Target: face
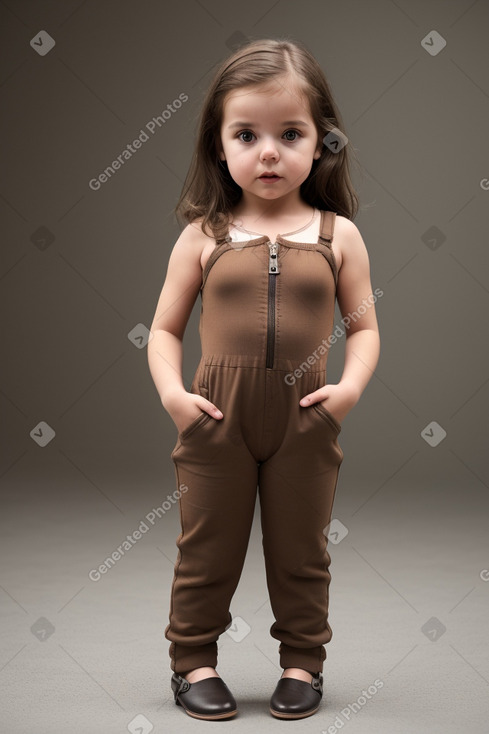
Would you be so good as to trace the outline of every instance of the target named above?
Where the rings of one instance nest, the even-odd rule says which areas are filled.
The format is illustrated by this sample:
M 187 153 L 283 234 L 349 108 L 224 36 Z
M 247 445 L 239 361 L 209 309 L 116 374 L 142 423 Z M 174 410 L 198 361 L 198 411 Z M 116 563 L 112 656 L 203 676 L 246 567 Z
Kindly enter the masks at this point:
M 322 145 L 309 110 L 308 101 L 284 80 L 267 87 L 252 85 L 228 93 L 225 98 L 223 119 L 220 131 L 221 143 L 219 154 L 220 160 L 226 160 L 230 174 L 243 191 L 243 198 L 254 204 L 258 200 L 299 199 L 299 188 L 309 175 L 314 159 L 320 158 Z M 263 178 L 263 173 L 276 173 L 277 178 Z

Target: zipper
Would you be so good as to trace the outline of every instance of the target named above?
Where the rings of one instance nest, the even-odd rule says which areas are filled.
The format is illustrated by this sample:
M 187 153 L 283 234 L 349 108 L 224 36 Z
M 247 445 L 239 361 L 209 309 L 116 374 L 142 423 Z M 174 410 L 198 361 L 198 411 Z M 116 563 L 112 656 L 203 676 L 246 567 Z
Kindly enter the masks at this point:
M 268 280 L 268 310 L 267 333 L 266 364 L 266 368 L 272 368 L 274 359 L 275 325 L 276 299 L 276 280 L 275 276 L 280 273 L 278 262 L 278 249 L 279 245 L 276 243 L 269 243 Z

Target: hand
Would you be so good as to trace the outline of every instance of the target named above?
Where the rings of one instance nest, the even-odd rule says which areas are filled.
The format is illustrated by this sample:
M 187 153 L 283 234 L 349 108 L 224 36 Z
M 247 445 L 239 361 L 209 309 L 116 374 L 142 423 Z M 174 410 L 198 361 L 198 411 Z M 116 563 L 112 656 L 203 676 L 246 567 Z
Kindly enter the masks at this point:
M 313 392 L 306 395 L 300 400 L 300 404 L 305 407 L 317 403 L 321 403 L 325 409 L 331 413 L 341 425 L 346 416 L 358 401 L 360 396 L 354 386 L 349 383 L 341 383 L 327 385 Z
M 219 420 L 223 417 L 222 413 L 213 403 L 202 396 L 179 389 L 170 393 L 165 397 L 164 406 L 172 419 L 179 434 L 196 419 L 202 412 L 206 412 L 214 418 Z

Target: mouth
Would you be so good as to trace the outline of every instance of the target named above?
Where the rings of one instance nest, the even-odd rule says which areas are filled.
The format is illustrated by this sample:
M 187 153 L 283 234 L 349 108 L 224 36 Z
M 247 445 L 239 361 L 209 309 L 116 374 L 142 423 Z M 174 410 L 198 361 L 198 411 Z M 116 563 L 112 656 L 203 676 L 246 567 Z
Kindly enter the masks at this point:
M 259 178 L 259 179 L 265 182 L 274 182 L 280 180 L 281 177 L 276 174 L 273 172 L 269 173 L 262 174 Z

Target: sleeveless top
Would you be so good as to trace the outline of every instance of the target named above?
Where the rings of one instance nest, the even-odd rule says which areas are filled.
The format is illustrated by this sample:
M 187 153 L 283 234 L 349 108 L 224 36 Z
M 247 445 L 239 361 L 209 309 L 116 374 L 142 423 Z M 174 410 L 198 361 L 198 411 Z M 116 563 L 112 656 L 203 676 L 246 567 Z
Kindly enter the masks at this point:
M 245 232 L 243 240 L 236 232 L 218 240 L 205 265 L 202 276 L 199 330 L 203 357 L 208 360 L 235 354 L 239 359 L 233 359 L 233 364 L 289 371 L 307 362 L 309 371 L 325 371 L 329 346 L 328 339 L 333 331 L 338 269 L 332 246 L 336 212 L 320 210 L 319 236 L 316 242 L 299 242 L 278 234 L 273 244 L 266 235 L 250 238 L 250 234 Z

